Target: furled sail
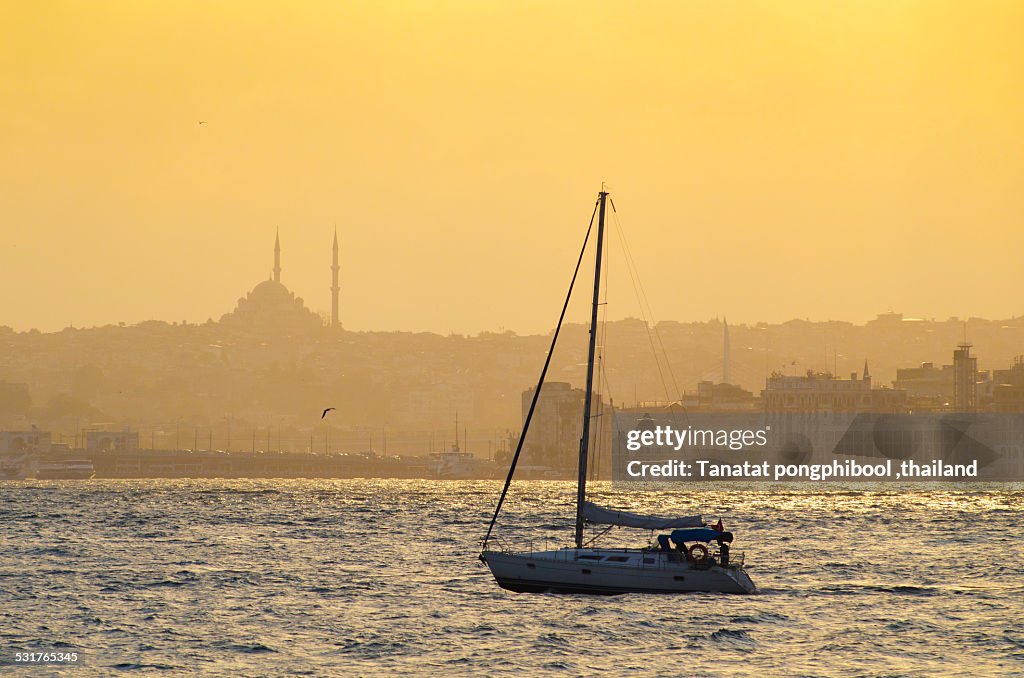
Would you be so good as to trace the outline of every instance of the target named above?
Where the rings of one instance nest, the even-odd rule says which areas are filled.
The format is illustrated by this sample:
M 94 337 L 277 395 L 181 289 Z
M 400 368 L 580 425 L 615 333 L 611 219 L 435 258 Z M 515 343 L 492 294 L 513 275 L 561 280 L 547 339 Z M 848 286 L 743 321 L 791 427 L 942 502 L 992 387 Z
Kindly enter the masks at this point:
M 617 511 L 604 508 L 588 501 L 583 504 L 582 513 L 585 520 L 592 524 L 600 524 L 656 530 L 697 527 L 703 527 L 704 523 L 701 515 L 670 518 L 655 516 L 648 516 L 622 511 Z

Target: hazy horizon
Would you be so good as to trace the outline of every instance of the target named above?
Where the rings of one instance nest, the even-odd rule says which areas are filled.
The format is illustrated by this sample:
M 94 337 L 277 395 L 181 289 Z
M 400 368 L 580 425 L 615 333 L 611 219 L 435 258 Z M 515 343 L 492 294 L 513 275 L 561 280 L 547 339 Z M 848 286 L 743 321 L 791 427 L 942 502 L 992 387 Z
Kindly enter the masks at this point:
M 1008 2 L 802 3 L 783 3 L 417 3 L 6 3 L 0 10 L 8 38 L 0 46 L 0 216 L 4 224 L 0 261 L 0 325 L 44 331 L 156 319 L 196 322 L 217 319 L 270 273 L 275 229 L 281 229 L 283 283 L 316 312 L 330 311 L 330 245 L 336 225 L 341 249 L 341 320 L 346 329 L 475 333 L 506 328 L 522 334 L 549 332 L 554 323 L 600 183 L 607 180 L 657 320 L 704 320 L 725 315 L 734 323 L 779 322 L 795 318 L 864 322 L 889 309 L 924 318 L 1021 316 L 1024 197 L 1024 45 L 1014 35 L 1024 20 L 1024 5 Z M 611 252 L 610 318 L 639 315 L 613 236 Z
M 656 318 L 655 323 L 698 324 L 723 321 L 734 327 L 754 327 L 765 324 L 775 326 L 794 321 L 814 323 L 845 323 L 857 326 L 863 326 L 880 315 L 895 311 L 879 311 L 874 317 L 862 319 L 792 317 L 779 320 L 762 320 L 748 321 L 720 315 L 715 317 L 682 319 L 676 318 Z M 443 331 L 422 328 L 386 327 L 355 328 L 346 326 L 341 327 L 345 331 L 363 333 L 428 333 L 442 336 L 457 335 L 471 337 L 480 335 L 507 332 L 520 336 L 550 335 L 554 328 L 553 322 L 550 327 L 527 331 L 522 331 L 512 327 L 488 327 L 467 331 Z M 183 320 L 190 325 L 201 325 L 212 319 L 215 323 L 221 320 L 220 315 L 203 320 L 179 319 L 154 317 L 131 321 L 115 320 L 88 325 L 75 324 L 45 329 L 38 327 L 16 327 L 0 322 L 0 327 L 8 327 L 18 333 L 37 331 L 44 334 L 55 333 L 68 329 L 82 330 L 99 329 L 123 324 L 128 327 L 148 322 L 157 322 L 169 324 L 181 324 Z M 988 322 L 1017 319 L 1022 316 L 992 317 L 982 317 L 976 315 L 925 318 L 908 314 L 902 314 L 905 321 L 921 321 L 939 323 L 952 321 L 961 322 L 977 321 Z M 609 317 L 606 322 L 639 321 L 645 320 L 635 315 L 625 315 L 621 317 Z M 586 325 L 590 320 L 583 318 L 566 318 L 566 324 Z M 325 316 L 325 328 L 330 324 Z

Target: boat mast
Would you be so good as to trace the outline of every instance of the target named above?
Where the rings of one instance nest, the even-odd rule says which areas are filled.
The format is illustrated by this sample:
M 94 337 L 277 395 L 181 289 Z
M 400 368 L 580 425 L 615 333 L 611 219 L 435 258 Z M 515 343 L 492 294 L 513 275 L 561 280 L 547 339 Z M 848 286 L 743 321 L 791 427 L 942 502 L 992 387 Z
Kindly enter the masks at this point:
M 608 193 L 603 190 L 599 193 L 599 214 L 597 238 L 593 301 L 589 339 L 586 386 L 583 418 L 582 435 L 580 443 L 575 533 L 576 548 L 582 548 L 584 523 L 582 511 L 585 500 L 585 495 L 588 459 L 594 371 L 595 359 L 601 271 L 606 200 Z

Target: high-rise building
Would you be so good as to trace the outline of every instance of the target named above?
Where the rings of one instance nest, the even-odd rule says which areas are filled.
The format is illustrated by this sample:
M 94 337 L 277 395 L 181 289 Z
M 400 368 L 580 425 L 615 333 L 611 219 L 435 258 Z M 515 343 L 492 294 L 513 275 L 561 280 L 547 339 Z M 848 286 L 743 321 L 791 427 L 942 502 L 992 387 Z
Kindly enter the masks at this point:
M 956 411 L 965 412 L 971 412 L 977 410 L 977 358 L 970 355 L 971 343 L 960 343 L 954 353 L 954 407 Z

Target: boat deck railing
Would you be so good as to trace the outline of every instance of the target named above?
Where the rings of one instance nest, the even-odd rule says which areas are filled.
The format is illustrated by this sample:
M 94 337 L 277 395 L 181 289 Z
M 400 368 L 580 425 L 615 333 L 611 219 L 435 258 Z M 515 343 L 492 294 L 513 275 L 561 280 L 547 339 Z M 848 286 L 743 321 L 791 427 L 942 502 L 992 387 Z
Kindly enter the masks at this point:
M 491 537 L 488 550 L 512 555 L 529 556 L 544 555 L 546 559 L 558 561 L 572 561 L 589 560 L 586 556 L 590 548 L 578 549 L 574 546 L 551 540 L 528 541 L 518 548 L 514 547 L 507 541 L 498 537 Z M 626 566 L 635 564 L 642 568 L 663 569 L 685 561 L 683 556 L 676 551 L 667 552 L 657 548 L 599 547 L 603 555 L 613 555 L 618 554 L 639 556 L 634 562 L 617 562 L 604 560 L 604 564 L 612 564 Z M 745 552 L 730 552 L 729 568 L 744 568 Z M 716 550 L 709 553 L 710 564 L 718 564 L 720 560 L 720 552 Z

